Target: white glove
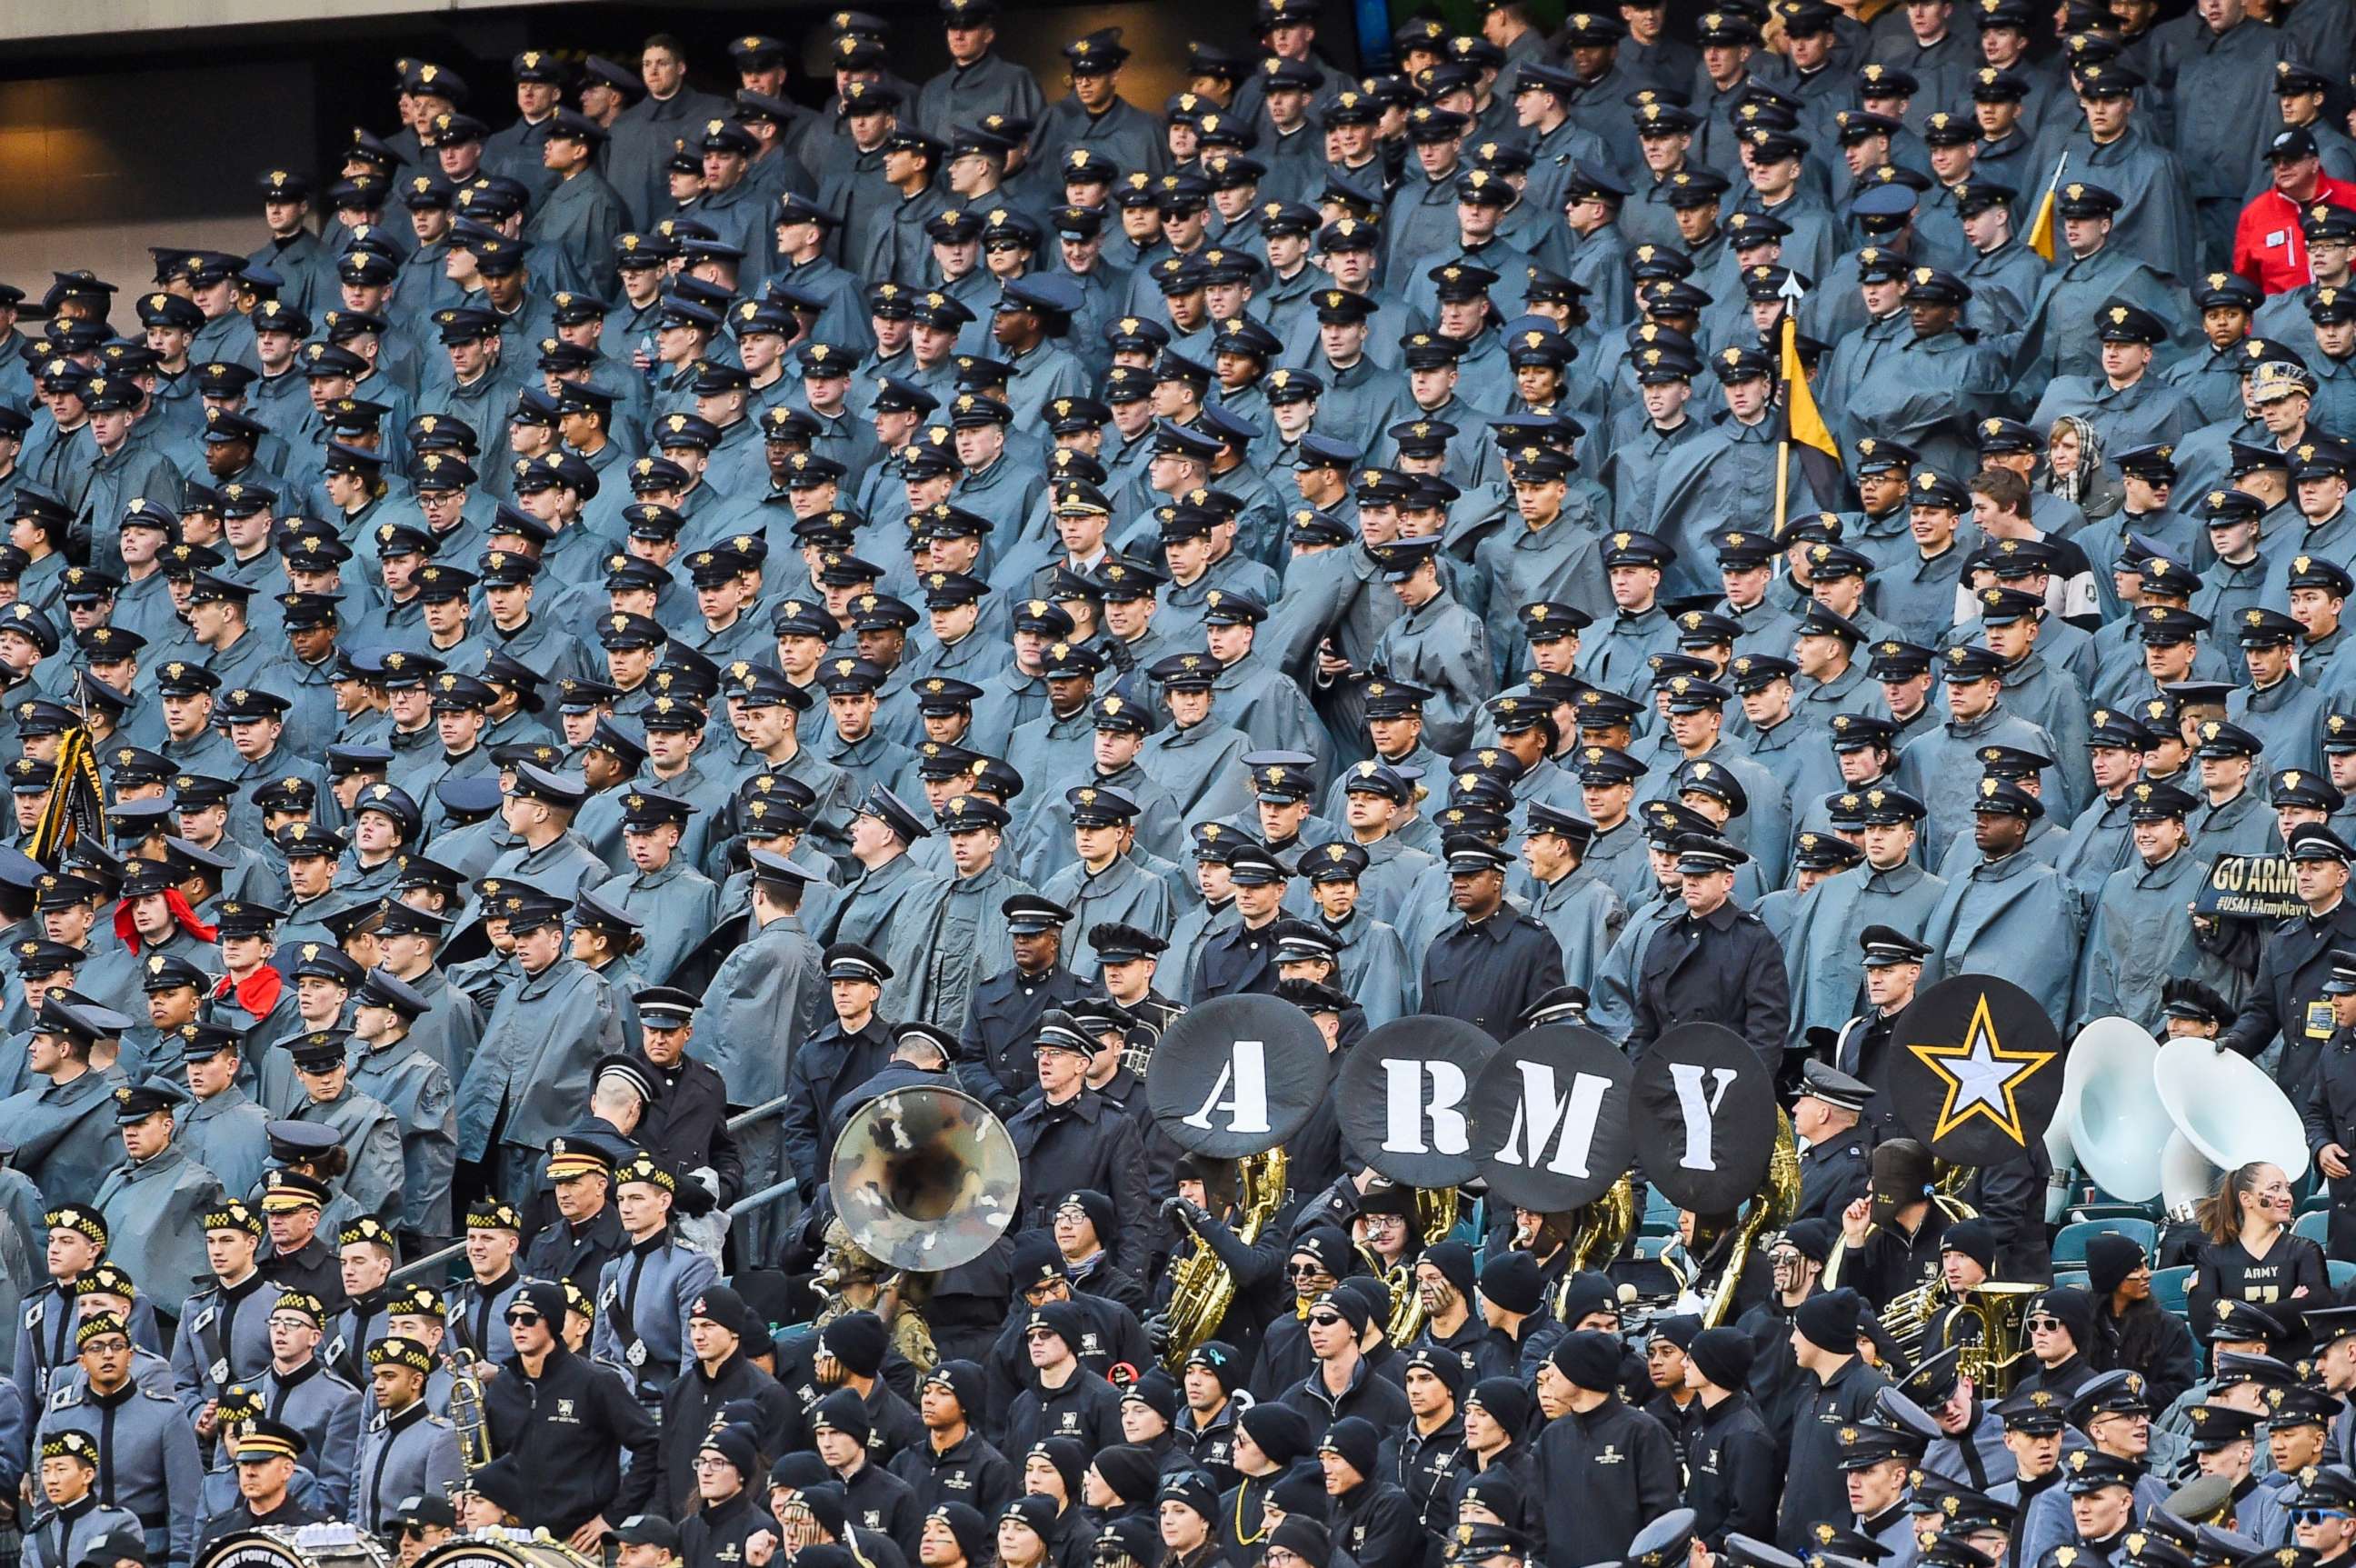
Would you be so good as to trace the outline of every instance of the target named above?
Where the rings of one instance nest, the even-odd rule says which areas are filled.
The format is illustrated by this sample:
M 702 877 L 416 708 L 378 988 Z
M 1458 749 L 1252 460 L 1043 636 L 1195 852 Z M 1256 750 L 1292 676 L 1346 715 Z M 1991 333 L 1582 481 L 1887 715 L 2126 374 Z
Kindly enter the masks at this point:
M 692 1178 L 704 1187 L 716 1200 L 720 1194 L 717 1173 L 711 1166 L 699 1167 L 691 1173 Z

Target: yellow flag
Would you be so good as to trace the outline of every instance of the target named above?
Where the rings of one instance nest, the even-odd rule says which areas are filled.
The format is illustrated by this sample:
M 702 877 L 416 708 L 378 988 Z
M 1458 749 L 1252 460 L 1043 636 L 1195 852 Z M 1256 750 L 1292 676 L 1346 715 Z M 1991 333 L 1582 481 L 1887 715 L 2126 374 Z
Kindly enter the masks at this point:
M 1813 397 L 1798 349 L 1796 325 L 1787 311 L 1781 330 L 1780 374 L 1785 384 L 1783 405 L 1787 437 L 1791 442 L 1817 449 L 1838 462 L 1838 448 Z
M 2039 209 L 2025 242 L 2027 246 L 2050 263 L 2057 258 L 2056 224 L 2057 193 L 2069 161 L 2069 156 L 2065 152 L 2059 160 L 2041 199 Z
M 54 869 L 61 864 L 65 852 L 85 837 L 95 843 L 103 842 L 104 793 L 88 729 L 77 725 L 65 732 L 55 762 L 54 779 L 33 832 L 23 847 L 44 866 Z
M 2050 263 L 2056 257 L 2055 226 L 2056 192 L 2049 187 L 2042 198 L 2039 210 L 2026 241 L 2026 245 Z
M 1794 496 L 1791 468 L 1795 458 L 1808 493 L 1821 500 L 1840 493 L 1841 473 L 1837 446 L 1811 392 L 1798 347 L 1796 324 L 1787 308 L 1780 331 L 1779 378 L 1783 382 L 1773 518 L 1776 536 L 1782 536 Z

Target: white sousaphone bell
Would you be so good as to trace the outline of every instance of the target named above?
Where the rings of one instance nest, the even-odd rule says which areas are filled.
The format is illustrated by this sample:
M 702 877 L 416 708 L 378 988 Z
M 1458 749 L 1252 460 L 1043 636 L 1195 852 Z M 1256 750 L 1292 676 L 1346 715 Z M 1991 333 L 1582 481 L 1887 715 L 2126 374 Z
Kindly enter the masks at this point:
M 2301 1119 L 2286 1096 L 2257 1063 L 2205 1039 L 2187 1038 L 2162 1045 L 2142 1027 L 2123 1017 L 2106 1017 L 2091 1022 L 2073 1041 L 2066 1056 L 2062 1099 L 2045 1136 L 2058 1189 L 2066 1189 L 2069 1169 L 2078 1165 L 2111 1197 L 2139 1204 L 2159 1196 L 2170 1218 L 2189 1219 L 2193 1206 L 2211 1192 L 2221 1174 L 2256 1160 L 2279 1165 L 2295 1182 L 2307 1170 L 2308 1154 Z

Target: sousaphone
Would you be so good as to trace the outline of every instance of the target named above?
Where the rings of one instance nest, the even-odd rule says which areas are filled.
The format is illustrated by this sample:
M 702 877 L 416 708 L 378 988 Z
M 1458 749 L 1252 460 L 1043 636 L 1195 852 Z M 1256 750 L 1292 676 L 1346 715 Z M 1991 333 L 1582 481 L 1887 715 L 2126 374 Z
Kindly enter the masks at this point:
M 2189 1219 L 2195 1205 L 2212 1192 L 2220 1175 L 2257 1160 L 2279 1165 L 2294 1183 L 2307 1172 L 2308 1156 L 2302 1118 L 2284 1091 L 2255 1061 L 2201 1038 L 2182 1038 L 2159 1047 L 2151 1070 L 2158 1099 L 2173 1129 L 2158 1158 L 2158 1192 L 2171 1218 Z
M 2092 1022 L 2074 1040 L 2065 1064 L 2063 1097 L 2046 1137 L 2057 1180 L 2065 1181 L 2072 1163 L 2078 1164 L 2104 1192 L 2126 1202 L 2143 1203 L 2160 1193 L 2162 1156 L 2170 1119 L 2153 1074 L 2161 1047 L 2147 1030 L 2123 1017 L 2107 1017 Z

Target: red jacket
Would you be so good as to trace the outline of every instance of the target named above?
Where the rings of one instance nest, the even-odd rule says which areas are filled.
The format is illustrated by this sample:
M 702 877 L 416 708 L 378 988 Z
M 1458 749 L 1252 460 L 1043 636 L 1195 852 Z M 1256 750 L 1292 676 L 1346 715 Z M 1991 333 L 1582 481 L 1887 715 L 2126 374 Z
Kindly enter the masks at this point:
M 2270 295 L 2305 286 L 2312 281 L 2300 221 L 2308 208 L 2322 203 L 2356 209 L 2356 185 L 2319 174 L 2317 193 L 2308 203 L 2295 203 L 2278 190 L 2268 189 L 2247 204 L 2238 218 L 2233 254 L 2233 269 Z

